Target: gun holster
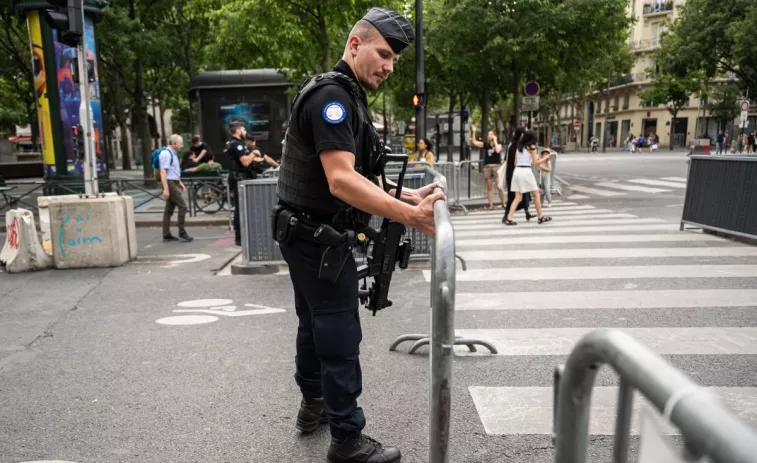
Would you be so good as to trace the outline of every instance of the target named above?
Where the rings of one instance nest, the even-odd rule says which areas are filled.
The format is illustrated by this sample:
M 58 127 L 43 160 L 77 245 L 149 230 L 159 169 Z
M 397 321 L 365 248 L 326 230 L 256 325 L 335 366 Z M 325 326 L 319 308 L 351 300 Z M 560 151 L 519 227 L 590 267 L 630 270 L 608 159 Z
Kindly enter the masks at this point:
M 273 210 L 271 223 L 274 240 L 280 244 L 291 244 L 297 236 L 296 230 L 299 224 L 299 220 L 293 211 L 287 209 L 281 205 L 276 205 Z
M 328 225 L 321 225 L 316 231 L 314 235 L 315 239 L 326 248 L 322 255 L 321 260 L 318 279 L 324 281 L 331 283 L 336 283 L 342 271 L 347 260 L 351 256 L 355 243 L 355 232 L 350 229 L 341 234 L 335 229 Z

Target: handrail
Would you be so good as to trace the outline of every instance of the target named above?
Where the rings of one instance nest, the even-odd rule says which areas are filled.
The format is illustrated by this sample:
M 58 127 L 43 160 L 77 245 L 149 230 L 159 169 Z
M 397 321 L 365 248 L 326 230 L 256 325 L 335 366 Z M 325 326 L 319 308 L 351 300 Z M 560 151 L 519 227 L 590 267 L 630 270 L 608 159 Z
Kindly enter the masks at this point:
M 431 386 L 430 391 L 430 463 L 449 463 L 449 438 L 450 434 L 452 365 L 454 356 L 454 312 L 455 290 L 455 250 L 454 231 L 446 200 L 437 200 L 434 205 L 435 231 L 436 236 L 432 242 L 432 271 L 431 284 L 432 330 L 430 349 Z M 433 174 L 433 182 L 439 182 L 446 191 L 447 179 L 435 170 L 430 169 Z M 443 192 L 442 188 L 435 188 L 435 193 Z
M 601 329 L 589 333 L 580 340 L 569 356 L 558 384 L 555 427 L 556 437 L 556 463 L 586 463 L 591 395 L 597 373 L 601 364 L 609 364 L 620 376 L 619 416 L 616 425 L 616 461 L 626 461 L 626 455 L 631 416 L 630 409 L 633 388 L 637 390 L 660 411 L 666 414 L 683 435 L 687 453 L 694 458 L 708 456 L 718 463 L 739 463 L 754 462 L 757 454 L 757 432 L 724 407 L 711 393 L 695 384 L 691 379 L 662 358 L 628 335 L 616 330 Z

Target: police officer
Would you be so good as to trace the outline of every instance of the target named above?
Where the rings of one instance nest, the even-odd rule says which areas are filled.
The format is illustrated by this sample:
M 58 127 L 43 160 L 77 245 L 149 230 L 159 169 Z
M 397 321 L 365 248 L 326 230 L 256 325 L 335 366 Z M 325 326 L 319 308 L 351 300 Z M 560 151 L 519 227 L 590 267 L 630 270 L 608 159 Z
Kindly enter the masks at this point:
M 385 447 L 362 433 L 365 423 L 364 412 L 356 403 L 363 388 L 358 348 L 362 338 L 359 314 L 357 268 L 349 248 L 341 256 L 341 270 L 329 278 L 321 277 L 328 250 L 316 230 L 324 224 L 344 234 L 366 223 L 372 213 L 416 228 L 432 237 L 434 233 L 433 203 L 445 195 L 433 194 L 434 184 L 415 190 L 403 188 L 401 200 L 394 199 L 394 190 L 376 179 L 383 147 L 367 110 L 366 91 L 374 91 L 390 75 L 401 51 L 414 40 L 413 28 L 401 14 L 381 8 L 373 8 L 352 28 L 342 58 L 330 72 L 313 77 L 303 84 L 294 100 L 284 145 L 278 185 L 279 206 L 275 209 L 273 223 L 281 251 L 289 266 L 299 324 L 297 336 L 296 380 L 303 395 L 296 425 L 301 432 L 314 431 L 320 423 L 329 422 L 332 440 L 327 455 L 329 463 L 392 463 L 401 461 L 400 451 L 395 447 Z
M 238 181 L 249 179 L 249 172 L 248 167 L 254 162 L 255 154 L 249 152 L 245 145 L 244 139 L 246 134 L 245 121 L 241 119 L 232 119 L 229 124 L 232 137 L 226 149 L 226 154 L 231 158 L 231 167 L 228 178 L 230 189 L 230 193 L 235 204 L 234 211 L 233 225 L 235 232 L 235 244 L 241 247 L 241 235 L 239 213 L 238 188 Z

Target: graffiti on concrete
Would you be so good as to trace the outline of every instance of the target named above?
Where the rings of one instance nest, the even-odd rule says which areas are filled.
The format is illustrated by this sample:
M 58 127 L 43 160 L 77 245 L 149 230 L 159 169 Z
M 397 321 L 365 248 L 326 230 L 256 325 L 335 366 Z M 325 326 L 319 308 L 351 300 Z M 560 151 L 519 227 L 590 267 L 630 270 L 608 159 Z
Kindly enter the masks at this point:
M 87 236 L 84 231 L 84 227 L 91 218 L 88 208 L 80 208 L 78 213 L 76 206 L 69 211 L 63 211 L 64 216 L 58 220 L 61 224 L 58 238 L 58 242 L 62 257 L 66 257 L 66 248 L 72 248 L 77 246 L 88 245 L 96 243 L 102 244 L 103 240 L 99 236 L 95 235 Z M 69 237 L 64 239 L 64 236 L 68 231 Z
M 8 244 L 10 248 L 15 250 L 19 249 L 20 245 L 19 233 L 18 224 L 18 217 L 14 216 L 12 221 L 8 229 Z

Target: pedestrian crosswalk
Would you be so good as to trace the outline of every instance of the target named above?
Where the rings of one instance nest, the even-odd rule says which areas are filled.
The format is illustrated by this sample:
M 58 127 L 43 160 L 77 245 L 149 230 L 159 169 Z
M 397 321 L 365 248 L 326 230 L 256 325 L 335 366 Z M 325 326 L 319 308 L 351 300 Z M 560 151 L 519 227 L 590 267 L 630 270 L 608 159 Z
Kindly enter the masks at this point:
M 548 223 L 526 222 L 518 212 L 518 226 L 503 226 L 501 212 L 485 212 L 453 217 L 457 254 L 467 262 L 467 271 L 457 270 L 455 335 L 491 342 L 499 352 L 494 356 L 485 351 L 471 352 L 464 346 L 455 346 L 457 357 L 488 357 L 486 369 L 498 373 L 488 377 L 480 367 L 470 374 L 464 368 L 453 380 L 465 386 L 486 435 L 552 435 L 553 405 L 552 369 L 564 360 L 581 337 L 598 328 L 621 329 L 686 372 L 746 420 L 757 424 L 757 376 L 745 372 L 757 366 L 757 248 L 690 229 L 680 232 L 679 224 L 574 202 L 558 201 L 547 212 L 554 220 Z M 595 435 L 614 435 L 618 381 L 609 374 L 593 391 L 590 432 Z M 621 185 L 654 190 L 684 188 L 683 178 L 667 177 L 658 179 L 630 179 Z M 591 196 L 593 188 L 613 188 L 624 195 L 619 182 L 602 182 L 579 191 Z M 641 398 L 634 401 L 635 410 L 650 406 Z M 634 419 L 631 432 L 638 435 L 638 420 Z M 424 280 L 430 281 L 430 271 L 423 271 Z
M 593 183 L 585 184 L 574 184 L 569 187 L 573 191 L 579 193 L 580 197 L 572 196 L 571 199 L 598 197 L 620 197 L 632 194 L 665 194 L 675 192 L 681 193 L 686 187 L 686 179 L 681 177 L 663 177 L 661 178 L 633 178 L 625 180 L 609 181 L 597 181 Z

